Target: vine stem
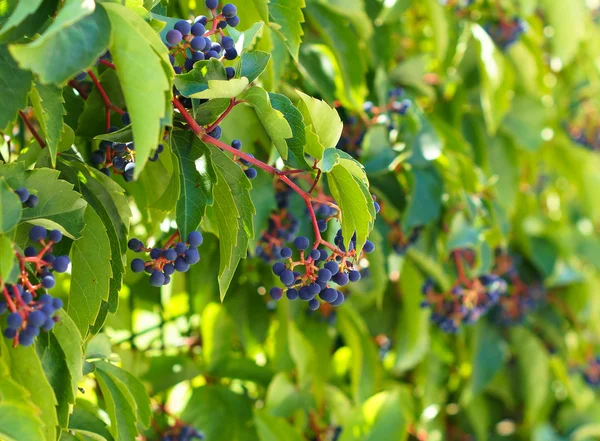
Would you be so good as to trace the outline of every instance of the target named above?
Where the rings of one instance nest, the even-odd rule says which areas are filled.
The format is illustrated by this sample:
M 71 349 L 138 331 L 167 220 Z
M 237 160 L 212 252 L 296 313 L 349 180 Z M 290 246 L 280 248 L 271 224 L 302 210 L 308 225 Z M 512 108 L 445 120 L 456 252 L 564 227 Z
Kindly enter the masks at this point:
M 458 275 L 458 280 L 462 283 L 469 288 L 472 286 L 472 283 L 465 273 L 461 255 L 459 251 L 454 251 L 452 254 L 453 256 Z
M 314 249 L 320 244 L 331 245 L 325 243 L 322 239 L 312 202 L 315 199 L 308 193 L 303 190 L 287 176 L 285 172 L 282 172 L 275 168 L 243 152 L 237 150 L 231 146 L 216 139 L 208 135 L 205 129 L 198 124 L 183 105 L 177 98 L 173 98 L 172 102 L 188 124 L 189 128 L 203 141 L 229 152 L 233 155 L 239 157 L 272 175 L 286 184 L 296 192 L 304 201 L 309 213 L 312 223 L 315 236 Z
M 106 125 L 107 133 L 110 127 L 110 114 L 111 110 L 122 115 L 125 113 L 122 109 L 112 104 L 106 92 L 98 79 L 94 73 L 90 70 L 88 74 L 92 80 L 99 92 L 103 101 L 105 107 Z
M 38 143 L 42 149 L 46 147 L 46 143 L 45 142 L 38 133 L 29 120 L 25 114 L 20 110 L 19 109 L 18 113 L 20 117 Z

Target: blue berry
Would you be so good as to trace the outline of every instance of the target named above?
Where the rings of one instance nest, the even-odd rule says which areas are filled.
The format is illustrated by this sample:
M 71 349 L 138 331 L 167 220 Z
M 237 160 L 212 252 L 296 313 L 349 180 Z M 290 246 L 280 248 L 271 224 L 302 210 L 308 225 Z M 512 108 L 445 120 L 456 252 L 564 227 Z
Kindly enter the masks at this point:
M 175 273 L 175 267 L 174 265 L 169 263 L 170 264 L 165 264 L 163 268 L 163 271 L 166 276 L 169 276 Z
M 7 312 L 8 307 L 5 301 L 0 301 L 0 315 L 2 315 Z
M 320 302 L 315 298 L 314 298 L 310 300 L 308 304 L 309 308 L 310 309 L 314 311 L 318 309 L 320 305 Z
M 124 126 L 130 125 L 131 123 L 131 121 L 130 116 L 128 112 L 126 112 L 121 115 L 121 119 Z
M 345 301 L 345 297 L 344 294 L 338 291 L 337 292 L 338 296 L 336 300 L 332 302 L 331 303 L 332 306 L 339 306 Z
M 360 280 L 361 276 L 360 272 L 355 270 L 351 270 L 353 271 L 350 271 L 348 277 L 350 282 L 356 282 Z
M 161 271 L 155 270 L 151 275 L 149 280 L 151 285 L 155 287 L 159 287 L 163 285 L 165 280 L 165 276 Z
M 226 22 L 227 24 L 228 25 L 232 27 L 236 27 L 238 26 L 240 22 L 240 18 L 236 15 L 230 18 L 227 18 Z
M 280 276 L 286 269 L 285 265 L 284 264 L 280 262 L 276 262 L 273 266 L 272 268 L 273 272 L 276 276 Z
M 22 203 L 24 203 L 29 199 L 30 195 L 29 191 L 25 188 L 19 188 L 15 190 L 15 193 L 18 195 L 21 202 Z
M 63 302 L 62 300 L 58 298 L 54 298 L 52 302 L 53 308 L 56 310 L 58 310 L 62 308 L 63 306 Z
M 13 312 L 8 315 L 6 320 L 7 324 L 7 327 L 12 329 L 16 329 L 20 328 L 23 322 L 22 318 L 20 314 L 16 312 Z
M 40 310 L 36 310 L 36 311 L 31 312 L 28 317 L 28 324 L 35 327 L 41 327 L 45 322 L 48 317 L 41 311 Z
M 205 55 L 201 52 L 193 52 L 192 55 L 192 59 L 194 62 L 201 61 L 205 59 Z
M 293 300 L 292 301 L 297 299 L 299 294 L 297 290 L 293 288 L 291 288 L 287 290 L 286 295 L 289 300 Z
M 338 273 L 333 277 L 333 281 L 339 285 L 342 286 L 344 286 L 348 284 L 349 280 L 348 276 L 345 273 L 341 272 L 343 273 Z
M 206 59 L 217 58 L 219 58 L 219 54 L 215 51 L 213 50 L 209 50 L 205 55 Z
M 189 233 L 188 238 L 188 242 L 191 247 L 196 248 L 200 246 L 203 242 L 203 237 L 201 233 L 197 231 L 194 231 Z
M 235 45 L 233 38 L 229 37 L 230 36 L 226 36 L 222 38 L 221 43 L 222 47 L 226 50 L 228 50 L 234 47 L 234 43 Z
M 242 148 L 242 142 L 239 140 L 233 140 L 231 144 L 231 145 L 234 149 L 239 150 Z
M 185 59 L 184 66 L 187 71 L 191 71 L 193 68 L 195 61 L 191 58 Z M 158 158 L 158 156 L 156 156 L 156 161 Z
M 35 337 L 28 334 L 26 334 L 23 332 L 19 334 L 19 338 L 18 339 L 21 346 L 27 347 L 32 345 Z
M 291 258 L 293 254 L 293 252 L 290 248 L 286 247 L 281 249 L 280 254 L 281 258 L 288 259 L 286 258 Z
M 42 326 L 41 329 L 47 332 L 54 328 L 55 323 L 53 319 L 48 317 Z
M 181 34 L 186 35 L 190 32 L 191 28 L 191 26 L 189 22 L 185 20 L 180 20 L 174 25 L 174 29 L 178 30 Z
M 17 335 L 17 329 L 10 328 L 6 328 L 8 329 L 5 329 L 3 335 L 4 333 L 5 338 L 12 339 Z
M 26 202 L 25 201 L 25 205 L 29 208 L 33 208 L 37 206 L 39 201 L 38 197 L 35 195 L 30 195 L 30 196 Z
M 158 248 L 153 248 L 150 252 L 150 258 L 154 260 L 158 259 L 161 255 L 162 254 L 162 250 Z
M 184 258 L 186 263 L 190 265 L 197 263 L 200 259 L 199 251 L 195 248 L 191 248 L 186 251 Z
M 33 257 L 37 255 L 37 251 L 35 247 L 31 246 L 27 246 L 24 251 L 24 255 L 27 257 Z
M 307 301 L 311 300 L 314 296 L 315 295 L 312 295 L 310 290 L 308 287 L 304 286 L 299 289 L 299 298 L 302 300 Z
M 325 220 L 321 219 L 322 220 L 318 220 L 317 224 L 320 232 L 325 232 L 327 229 L 328 224 L 327 223 Z
M 203 36 L 205 34 L 206 30 L 204 25 L 200 22 L 196 22 L 191 28 L 191 32 L 194 36 L 199 37 Z
M 378 202 L 374 202 L 374 206 L 376 214 L 378 214 L 380 211 L 380 206 Z
M 199 23 L 205 26 L 207 25 L 208 21 L 207 17 L 203 15 L 199 15 L 201 16 L 196 17 L 194 21 L 194 23 Z
M 270 291 L 270 295 L 272 299 L 277 301 L 281 299 L 283 295 L 283 293 L 281 289 L 277 287 L 273 287 Z
M 308 248 L 310 244 L 309 239 L 303 236 L 299 236 L 294 240 L 294 244 L 297 249 L 300 250 L 304 250 Z
M 329 270 L 332 275 L 332 276 L 338 273 L 339 269 L 339 267 L 337 263 L 333 261 L 329 261 L 331 262 L 327 262 L 324 266 L 324 268 Z
M 225 69 L 228 81 L 234 78 L 236 74 L 236 72 L 234 68 L 232 67 L 226 67 Z
M 165 250 L 164 254 L 164 258 L 168 261 L 173 261 L 178 258 L 178 253 L 172 248 Z
M 225 54 L 225 59 L 228 60 L 234 60 L 238 57 L 238 53 L 235 47 L 234 47 L 230 49 L 226 49 Z
M 173 29 L 173 30 L 168 31 L 166 37 L 167 42 L 172 46 L 174 46 L 178 44 L 182 41 L 183 37 L 182 33 L 178 30 L 177 29 Z
M 219 54 L 222 52 L 222 48 L 220 44 L 215 42 L 214 41 L 211 45 L 210 51 L 211 49 Z
M 29 236 L 32 241 L 37 242 L 45 239 L 47 234 L 47 230 L 43 227 L 39 226 L 33 226 L 30 231 Z
M 175 261 L 174 265 L 177 272 L 186 272 L 189 270 L 190 266 L 184 259 L 183 257 L 178 257 Z
M 327 288 L 322 291 L 319 295 L 321 299 L 329 303 L 333 302 L 337 299 L 338 295 L 336 290 L 332 288 Z
M 33 301 L 33 295 L 28 291 L 24 291 L 26 292 L 21 293 L 21 297 L 24 303 L 29 304 Z
M 252 180 L 256 178 L 258 173 L 257 174 L 257 170 L 253 168 L 250 168 L 244 171 L 244 172 L 248 178 L 248 179 Z
M 368 241 L 367 240 L 365 244 L 363 247 L 363 251 L 367 253 L 370 253 L 374 251 L 375 247 L 375 246 L 372 242 Z
M 145 269 L 145 265 L 143 260 L 138 258 L 139 259 L 133 259 L 131 262 L 131 267 L 132 271 L 136 273 L 140 273 L 144 271 Z
M 222 9 L 222 13 L 226 18 L 230 18 L 234 17 L 237 13 L 237 8 L 232 4 L 225 4 Z
M 57 243 L 61 241 L 63 236 L 61 232 L 58 230 L 51 230 L 49 234 L 49 239 L 55 243 Z
M 216 126 L 210 133 L 209 131 L 209 135 L 216 139 L 219 139 L 222 135 L 222 129 L 220 126 Z M 208 57 L 208 54 L 207 55 Z
M 291 270 L 285 270 L 280 274 L 280 279 L 283 284 L 287 286 L 289 286 L 293 284 L 295 280 L 295 276 Z
M 143 243 L 139 240 L 135 238 L 133 238 L 128 241 L 128 248 L 133 251 L 136 252 L 140 252 L 143 247 Z
M 55 281 L 54 276 L 50 275 L 52 274 L 48 274 L 44 276 L 43 276 L 41 280 L 42 286 L 47 289 L 49 289 L 55 286 Z
M 330 279 L 331 281 L 332 274 L 327 268 L 324 268 L 320 270 L 318 274 L 318 279 L 319 281 L 328 282 Z
M 69 266 L 70 260 L 68 256 L 58 256 L 52 263 L 53 268 L 56 272 L 61 273 L 65 272 Z
M 207 8 L 213 10 L 211 9 L 216 9 L 218 5 L 218 0 L 206 0 L 205 3 Z

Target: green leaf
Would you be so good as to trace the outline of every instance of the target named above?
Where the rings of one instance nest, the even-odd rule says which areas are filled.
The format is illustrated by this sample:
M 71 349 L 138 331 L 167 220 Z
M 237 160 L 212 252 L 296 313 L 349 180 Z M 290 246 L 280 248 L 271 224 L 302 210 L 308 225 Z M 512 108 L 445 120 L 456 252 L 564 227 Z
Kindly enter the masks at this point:
M 202 315 L 202 321 L 201 328 L 204 344 L 204 359 L 209 373 L 219 375 L 218 365 L 226 359 L 232 348 L 232 340 L 233 324 L 225 309 L 222 305 L 215 303 L 210 303 L 205 308 Z
M 16 403 L 7 403 L 0 400 L 0 438 L 9 441 L 20 441 L 45 440 L 44 433 L 39 420 L 33 411 L 31 407 L 24 404 Z
M 241 60 L 240 77 L 246 77 L 250 83 L 259 77 L 266 68 L 271 56 L 269 53 L 261 51 L 249 51 L 241 55 Z
M 230 104 L 231 100 L 226 98 L 220 99 L 213 99 L 199 105 L 194 106 L 194 117 L 197 123 L 202 126 L 210 124 L 214 122 L 226 111 Z M 196 104 L 200 101 L 194 99 L 192 103 Z
M 27 106 L 27 96 L 31 88 L 33 79 L 31 72 L 20 69 L 15 61 L 8 52 L 7 46 L 0 45 L 0 94 L 2 97 L 2 106 L 0 106 L 0 130 L 4 130 L 8 124 L 13 121 L 18 110 Z
M 95 372 L 95 377 L 99 385 L 105 400 L 106 406 L 106 410 L 111 420 L 111 433 L 116 440 L 132 440 L 136 439 L 138 432 L 136 426 L 136 416 L 134 407 L 135 403 L 131 394 L 124 384 L 119 382 L 114 376 L 98 368 Z
M 102 300 L 107 301 L 109 296 L 109 284 L 112 273 L 110 265 L 111 253 L 106 228 L 99 215 L 89 206 L 85 213 L 85 226 L 81 240 L 74 242 L 71 255 L 72 259 L 72 283 L 66 310 L 83 336 L 88 334 L 88 326 L 95 322 Z
M 443 189 L 443 183 L 436 170 L 432 168 L 428 169 L 415 169 L 413 172 L 413 178 L 414 182 L 403 225 L 404 229 L 408 230 L 418 226 L 426 225 L 438 219 L 441 211 L 441 200 Z
M 362 403 L 374 394 L 378 384 L 380 375 L 378 371 L 377 358 L 377 354 L 374 345 L 369 337 L 369 333 L 365 323 L 356 310 L 349 305 L 338 311 L 339 327 L 340 331 L 343 336 L 346 343 L 352 351 L 351 374 L 352 395 L 357 403 Z
M 249 441 L 258 439 L 251 425 L 252 413 L 252 403 L 246 396 L 232 392 L 228 387 L 217 385 L 207 385 L 194 390 L 181 417 L 182 421 L 199 428 L 205 433 L 207 439 L 214 441 Z M 230 424 L 223 424 L 223 419 L 227 419 Z
M 304 151 L 304 147 L 306 142 L 305 135 L 305 126 L 302 113 L 295 107 L 289 98 L 284 95 L 275 93 L 269 93 L 272 107 L 281 112 L 292 130 L 292 137 L 286 140 L 289 152 L 292 154 L 288 159 L 289 165 L 294 168 L 300 168 L 306 170 L 313 169 L 306 160 Z
M 324 3 L 309 3 L 306 10 L 307 22 L 315 29 L 334 55 L 341 72 L 341 77 L 336 82 L 341 82 L 341 86 L 335 88 L 341 90 L 339 98 L 343 106 L 361 112 L 364 101 L 367 93 L 365 75 L 367 68 L 360 49 L 363 36 L 354 28 L 348 25 L 347 20 L 341 18 Z M 325 146 L 327 147 L 334 146 L 335 144 Z
M 55 315 L 60 319 L 55 325 L 52 331 L 64 354 L 66 365 L 69 370 L 71 379 L 71 388 L 74 398 L 78 393 L 78 383 L 83 374 L 83 361 L 82 338 L 80 333 L 75 324 L 70 317 L 64 310 L 59 310 Z
M 286 160 L 288 156 L 288 149 L 286 140 L 293 137 L 293 131 L 282 113 L 272 107 L 269 96 L 265 90 L 259 87 L 251 87 L 239 98 L 253 107 L 266 132 L 267 132 L 282 158 Z
M 9 18 L 3 25 L 0 31 L 0 42 L 7 42 L 17 40 L 26 35 L 33 36 L 39 27 L 42 26 L 57 6 L 58 0 L 32 0 L 25 2 L 16 2 L 16 7 Z M 4 5 L 8 6 L 8 2 L 4 2 Z
M 221 151 L 211 145 L 210 147 L 217 181 L 214 187 L 214 204 L 211 210 L 216 220 L 216 227 L 219 233 L 220 245 L 220 255 L 219 282 L 221 300 L 224 298 L 240 260 L 246 258 L 249 241 L 253 236 L 253 217 L 255 210 L 249 192 L 251 185 L 241 168 Z
M 184 74 L 176 75 L 174 81 L 174 85 L 181 94 L 187 97 L 202 99 L 233 98 L 242 93 L 249 83 L 248 78 L 243 78 L 227 80 L 227 76 L 224 65 L 216 59 L 202 61 L 196 62 L 192 71 Z
M 10 276 L 12 272 L 15 267 L 16 259 L 14 254 L 12 240 L 8 237 L 4 235 L 0 235 L 0 279 L 4 282 L 8 282 Z
M 95 2 L 82 2 L 78 0 L 66 1 L 52 23 L 40 37 L 26 45 L 10 45 L 10 52 L 22 68 L 32 70 L 39 78 L 43 84 L 63 84 L 78 73 L 91 68 L 100 55 L 106 50 L 110 42 L 110 23 L 106 14 L 102 8 L 95 8 Z M 60 58 L 60 62 L 55 61 Z
M 282 440 L 291 441 L 302 441 L 303 437 L 286 420 L 270 415 L 264 411 L 257 411 L 255 414 L 254 421 L 256 425 L 259 438 L 260 441 L 278 441 Z
M 8 184 L 5 179 L 0 178 L 0 233 L 5 233 L 15 228 L 18 224 L 22 214 L 22 205 L 18 196 Z
M 340 159 L 338 164 L 327 175 L 327 180 L 331 193 L 339 207 L 341 212 L 341 225 L 346 248 L 355 232 L 356 234 L 356 248 L 361 249 L 374 225 L 375 215 L 374 205 L 368 189 L 368 183 L 365 172 L 356 161 L 347 159 Z
M 206 206 L 213 205 L 213 185 L 217 180 L 212 164 L 208 148 L 193 133 L 187 132 L 174 131 L 172 135 L 172 148 L 179 161 L 180 177 L 180 196 L 177 203 L 176 214 L 177 223 L 181 236 L 186 238 L 189 233 L 197 229 L 206 211 Z
M 71 388 L 72 377 L 66 363 L 65 355 L 54 334 L 50 333 L 42 333 L 36 339 L 36 348 L 37 354 L 42 364 L 44 373 L 54 391 L 58 403 L 56 410 L 60 427 L 64 429 L 68 428 L 69 412 L 69 405 L 74 403 L 75 396 Z
M 302 10 L 306 5 L 304 0 L 270 0 L 268 7 L 269 13 L 271 20 L 271 28 L 280 34 L 291 55 L 297 60 L 300 46 L 303 34 L 302 25 L 304 21 L 304 16 Z
M 510 99 L 513 93 L 514 73 L 505 57 L 499 51 L 489 35 L 483 28 L 478 25 L 473 25 L 471 29 L 476 42 L 479 56 L 479 65 L 482 79 L 481 82 L 481 103 L 488 133 L 495 134 L 502 120 L 510 108 L 511 103 Z
M 326 102 L 311 97 L 299 91 L 297 91 L 301 98 L 298 107 L 303 116 L 307 131 L 307 152 L 317 159 L 321 159 L 323 150 L 329 148 L 335 148 L 340 138 L 343 128 L 343 124 L 337 111 L 329 106 Z
M 73 190 L 73 186 L 65 181 L 58 179 L 60 172 L 46 168 L 34 170 L 30 172 L 26 172 L 23 165 L 14 163 L 0 167 L 0 176 L 4 176 L 12 188 L 25 187 L 38 196 L 39 202 L 35 208 L 27 208 L 23 210 L 22 221 L 38 224 L 50 229 L 58 228 L 71 238 L 79 238 L 84 226 L 84 212 L 88 204 Z
M 58 150 L 59 143 L 64 127 L 64 115 L 66 115 L 66 110 L 63 106 L 64 102 L 61 89 L 55 86 L 46 86 L 36 83 L 30 96 L 35 112 L 37 118 L 44 133 L 50 155 L 52 166 L 56 166 L 56 157 Z
M 522 327 L 518 327 L 513 329 L 511 333 L 511 342 L 516 352 L 520 375 L 519 382 L 522 393 L 525 406 L 524 411 L 525 420 L 528 424 L 532 425 L 544 418 L 542 411 L 547 405 L 547 401 L 550 393 L 550 360 L 546 349 L 541 341 L 530 331 Z
M 133 140 L 131 127 L 110 134 L 106 134 L 105 108 L 103 100 L 98 88 L 94 87 L 85 101 L 84 110 L 79 114 L 76 134 L 79 136 L 92 138 L 98 136 L 99 139 L 105 139 L 117 142 Z M 120 108 L 125 108 L 125 101 L 117 73 L 111 69 L 107 69 L 97 78 L 105 92 L 110 98 L 112 104 Z M 111 119 L 111 125 L 119 127 L 121 124 L 121 117 L 116 112 L 112 112 Z
M 255 22 L 252 26 L 245 30 L 246 31 L 241 32 L 234 28 L 229 27 L 228 30 L 229 35 L 234 39 L 236 49 L 239 54 L 243 54 L 247 48 L 251 47 L 260 31 L 262 30 L 264 23 L 262 22 Z
M 155 149 L 162 140 L 163 135 L 162 120 L 166 117 L 172 95 L 171 81 L 173 73 L 168 60 L 168 50 L 153 29 L 139 16 L 125 7 L 111 3 L 103 3 L 102 6 L 106 9 L 113 31 L 110 49 L 123 92 L 132 124 L 136 153 L 135 178 L 139 176 L 147 161 L 151 151 Z
M 120 382 L 120 387 L 123 386 L 130 392 L 134 400 L 138 421 L 142 426 L 146 428 L 150 426 L 152 416 L 152 412 L 150 404 L 150 399 L 144 385 L 134 376 L 128 372 L 114 365 L 104 361 L 98 361 L 95 364 L 98 369 L 105 372 L 112 377 L 115 382 Z
M 1 359 L 5 361 L 11 373 L 10 376 L 19 384 L 28 390 L 33 404 L 38 407 L 40 412 L 38 415 L 44 425 L 45 441 L 55 441 L 58 422 L 56 410 L 57 401 L 54 392 L 45 375 L 40 361 L 33 347 L 24 347 L 20 346 L 8 349 L 5 338 L 0 343 Z

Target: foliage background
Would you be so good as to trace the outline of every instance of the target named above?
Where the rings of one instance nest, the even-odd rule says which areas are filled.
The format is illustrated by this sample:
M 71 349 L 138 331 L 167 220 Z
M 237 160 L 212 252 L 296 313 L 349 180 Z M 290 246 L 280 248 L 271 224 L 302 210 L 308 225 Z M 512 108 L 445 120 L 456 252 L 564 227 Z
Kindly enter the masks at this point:
M 267 291 L 275 282 L 268 265 L 254 257 L 241 261 L 226 298 L 221 303 L 218 284 L 219 240 L 207 222 L 201 262 L 164 289 L 150 288 L 146 277 L 124 272 L 122 289 L 110 298 L 89 296 L 89 284 L 78 298 L 68 275 L 61 279 L 53 294 L 72 301 L 93 299 L 102 318 L 96 327 L 69 318 L 34 350 L 12 349 L 0 342 L 0 429 L 11 427 L 15 440 L 57 439 L 53 426 L 64 428 L 60 439 L 134 440 L 135 422 L 148 426 L 150 411 L 142 390 L 120 386 L 113 378 L 140 379 L 152 398 L 154 417 L 163 423 L 159 405 L 205 432 L 208 441 L 337 440 L 591 440 L 600 438 L 598 391 L 585 382 L 582 373 L 599 351 L 600 183 L 597 131 L 600 48 L 597 1 L 573 0 L 478 1 L 468 7 L 429 0 L 330 0 L 237 0 L 242 30 L 265 20 L 254 47 L 273 56 L 257 83 L 298 101 L 297 89 L 342 107 L 347 116 L 361 117 L 366 100 L 383 105 L 390 89 L 401 85 L 414 104 L 391 141 L 385 124 L 375 124 L 364 138 L 359 157 L 385 210 L 371 236 L 378 248 L 369 263 L 370 274 L 352 291 L 349 301 L 330 315 L 307 312 L 303 304 L 269 301 Z M 430 322 L 430 310 L 421 307 L 423 282 L 430 276 L 443 286 L 457 277 L 449 255 L 456 249 L 471 249 L 476 257 L 471 276 L 490 272 L 495 249 L 511 250 L 543 283 L 545 295 L 518 325 L 504 326 L 488 316 L 450 336 Z M 173 170 L 171 159 L 147 167 L 137 182 L 123 187 L 134 204 L 129 236 L 161 238 L 174 224 L 175 194 L 169 194 Z M 61 179 L 46 190 L 61 197 L 55 205 L 72 208 L 53 219 L 69 231 L 73 211 L 84 216 L 88 230 L 103 221 L 91 210 L 82 211 L 58 185 L 70 181 L 78 192 L 114 198 L 124 237 L 130 224 L 123 189 L 88 170 L 58 163 Z M 273 154 L 270 141 L 250 108 L 236 108 L 222 125 L 226 142 L 240 138 L 249 151 L 264 159 Z M 89 148 L 80 118 L 98 115 L 97 109 L 83 110 L 75 95 L 64 89 L 65 120 L 82 152 Z M 257 239 L 276 198 L 270 177 L 260 173 L 251 191 L 257 212 L 254 218 Z M 520 17 L 526 24 L 524 35 L 504 51 L 484 29 L 490 23 Z M 107 274 L 108 238 L 92 243 L 85 232 L 70 252 L 77 272 L 76 252 L 95 254 L 98 274 Z M 24 165 L 51 164 L 17 123 L 11 128 Z M 206 12 L 201 2 L 173 1 L 157 4 L 153 13 L 184 19 Z M 399 222 L 405 233 L 423 226 L 419 240 L 405 253 L 395 253 L 389 238 L 389 222 Z M 54 65 L 59 57 L 81 57 L 81 40 L 71 39 L 56 56 L 49 50 L 31 55 Z M 84 377 L 67 388 L 83 355 L 65 338 L 82 330 L 85 352 Z M 81 184 L 77 173 L 101 180 L 107 194 Z M 43 168 L 33 174 L 40 183 L 56 180 L 59 174 Z M 2 0 L 0 26 L 6 23 L 15 4 Z M 7 46 L 0 46 L 0 70 L 9 65 Z M 587 145 L 572 138 L 578 130 L 590 135 Z M 126 2 L 133 12 L 154 2 Z M 138 73 L 152 88 L 157 80 L 147 72 Z M 22 245 L 26 240 L 22 225 L 13 237 Z M 32 427 L 45 427 L 44 437 L 26 432 Z M 310 229 L 300 209 L 301 232 Z M 115 362 L 123 369 L 115 373 L 105 360 Z M 20 88 L 18 74 L 8 91 Z M 2 125 L 14 117 L 0 113 Z M 1 176 L 19 175 L 14 167 Z M 70 398 L 54 393 L 69 389 Z M 100 34 L 94 41 L 108 47 Z M 13 42 L 4 29 L 4 43 Z M 0 150 L 7 157 L 7 139 Z

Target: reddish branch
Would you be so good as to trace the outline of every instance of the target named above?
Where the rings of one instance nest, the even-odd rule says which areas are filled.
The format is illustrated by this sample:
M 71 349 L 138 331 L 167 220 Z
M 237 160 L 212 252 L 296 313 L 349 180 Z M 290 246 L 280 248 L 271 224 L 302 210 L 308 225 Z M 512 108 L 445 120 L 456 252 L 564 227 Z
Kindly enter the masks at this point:
M 112 104 L 106 92 L 98 79 L 94 73 L 90 70 L 88 74 L 92 80 L 99 92 L 103 101 L 105 108 L 106 123 L 106 127 L 107 133 L 110 128 L 111 122 L 111 110 L 122 115 L 122 114 L 126 113 L 122 109 Z
M 38 133 L 29 120 L 25 114 L 20 110 L 18 112 L 22 120 L 38 143 L 42 149 L 46 147 L 46 143 Z
M 88 97 L 88 93 L 81 86 L 81 84 L 74 80 L 70 80 L 68 83 L 69 86 L 77 91 L 80 96 L 86 101 Z

